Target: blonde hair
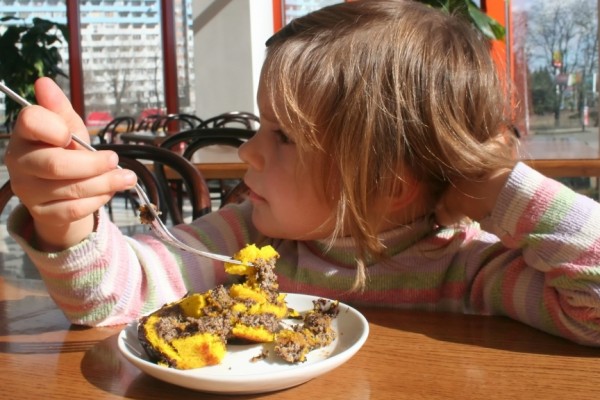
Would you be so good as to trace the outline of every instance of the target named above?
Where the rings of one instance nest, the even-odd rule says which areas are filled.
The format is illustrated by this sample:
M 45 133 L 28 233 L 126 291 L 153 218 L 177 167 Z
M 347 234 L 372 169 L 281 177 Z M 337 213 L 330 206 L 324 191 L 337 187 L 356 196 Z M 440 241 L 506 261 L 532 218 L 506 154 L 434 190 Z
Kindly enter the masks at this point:
M 461 19 L 413 1 L 367 0 L 347 2 L 324 8 L 293 21 L 267 41 L 267 54 L 263 70 L 263 80 L 273 103 L 275 113 L 283 129 L 297 144 L 300 154 L 310 159 L 316 184 L 337 212 L 334 239 L 342 232 L 356 240 L 358 270 L 355 288 L 365 285 L 365 264 L 385 258 L 383 245 L 380 241 L 373 220 L 377 213 L 371 206 L 374 199 L 392 195 L 402 188 L 407 174 L 424 184 L 429 202 L 433 205 L 444 189 L 458 179 L 476 179 L 489 171 L 512 164 L 511 151 L 496 138 L 506 129 L 504 92 L 490 54 L 489 43 L 472 26 Z

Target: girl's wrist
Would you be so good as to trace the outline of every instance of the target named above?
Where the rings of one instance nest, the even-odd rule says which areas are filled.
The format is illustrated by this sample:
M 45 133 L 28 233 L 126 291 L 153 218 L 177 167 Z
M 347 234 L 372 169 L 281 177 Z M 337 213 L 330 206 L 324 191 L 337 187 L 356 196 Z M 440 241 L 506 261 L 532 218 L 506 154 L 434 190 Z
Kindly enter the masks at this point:
M 34 220 L 34 229 L 31 244 L 35 249 L 45 252 L 59 252 L 67 249 L 79 243 L 86 238 L 93 232 L 97 225 L 97 218 L 94 214 L 80 220 L 66 225 L 60 225 L 44 224 Z
M 454 224 L 462 220 L 466 217 L 472 220 L 481 221 L 492 213 L 501 192 L 508 180 L 511 170 L 507 168 L 495 171 L 485 177 L 475 180 L 464 180 L 451 185 L 443 195 L 437 204 L 435 210 L 436 219 L 439 224 L 447 226 Z
M 505 186 L 511 173 L 511 169 L 503 169 L 494 172 L 484 180 L 473 183 L 473 190 L 470 196 L 467 192 L 463 208 L 465 215 L 473 220 L 480 221 L 491 214 L 497 202 L 499 196 L 502 190 Z

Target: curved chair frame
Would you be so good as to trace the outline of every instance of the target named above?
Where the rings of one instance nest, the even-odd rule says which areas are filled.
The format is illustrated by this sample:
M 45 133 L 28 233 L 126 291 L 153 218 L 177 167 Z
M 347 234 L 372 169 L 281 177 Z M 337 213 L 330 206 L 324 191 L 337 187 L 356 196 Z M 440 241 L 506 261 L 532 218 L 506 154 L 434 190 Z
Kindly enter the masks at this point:
M 164 167 L 168 167 L 178 173 L 181 177 L 190 199 L 192 210 L 192 217 L 195 219 L 211 211 L 211 206 L 210 193 L 206 182 L 201 174 L 190 161 L 175 153 L 167 149 L 154 146 L 146 146 L 123 144 L 102 144 L 94 146 L 97 150 L 111 150 L 116 152 L 120 158 L 128 158 L 138 160 L 149 160 L 154 162 L 152 166 L 155 177 L 158 182 L 158 186 L 162 192 L 164 201 L 161 205 L 157 205 L 161 211 L 166 210 L 171 217 L 173 224 L 179 224 L 184 222 L 180 209 L 171 195 Z M 144 166 L 148 170 L 148 164 Z M 162 206 L 162 204 L 166 204 L 166 208 Z M 142 178 L 142 174 L 137 175 Z M 167 218 L 163 216 L 163 221 Z
M 252 137 L 257 131 L 238 128 L 224 127 L 226 128 L 202 128 L 181 132 L 170 136 L 161 143 L 160 146 L 167 149 L 171 149 L 183 143 L 184 144 L 183 157 L 189 160 L 191 160 L 194 153 L 203 147 L 207 147 L 213 145 L 222 145 L 236 147 L 240 147 L 244 142 Z M 224 186 L 224 181 L 218 181 L 218 186 L 210 185 L 211 192 L 220 198 L 221 208 L 225 203 L 229 190 Z M 182 195 L 178 194 L 179 203 Z
M 213 137 L 237 139 L 243 142 L 244 141 L 250 139 L 257 131 L 241 128 L 223 127 L 225 128 L 200 128 L 184 131 L 171 135 L 161 142 L 160 146 L 169 149 L 181 143 L 185 143 L 186 147 L 195 140 L 199 138 L 213 138 Z
M 11 186 L 10 179 L 4 183 L 0 189 L 0 213 L 2 213 L 8 203 L 14 195 L 13 191 Z
M 256 125 L 260 124 L 259 117 L 249 112 L 239 111 L 231 111 L 206 119 L 200 127 L 203 128 L 223 128 L 232 123 L 239 124 L 243 125 L 245 128 L 250 130 L 255 129 Z
M 153 130 L 156 125 L 166 118 L 166 115 L 162 114 L 150 114 L 145 117 L 139 121 L 134 131 L 150 131 L 155 133 L 157 132 Z
M 154 132 L 165 131 L 169 131 L 171 124 L 177 122 L 179 127 L 178 131 L 181 131 L 191 129 L 195 129 L 201 126 L 204 122 L 202 119 L 192 114 L 178 113 L 180 114 L 169 114 L 161 119 L 157 119 L 153 125 L 151 130 Z M 186 125 L 186 129 L 182 129 L 181 124 Z
M 106 125 L 97 135 L 101 143 L 114 143 L 119 133 L 128 132 L 132 132 L 135 128 L 135 118 L 130 116 L 122 116 L 115 118 Z M 125 126 L 124 130 L 120 131 L 118 130 L 120 126 Z

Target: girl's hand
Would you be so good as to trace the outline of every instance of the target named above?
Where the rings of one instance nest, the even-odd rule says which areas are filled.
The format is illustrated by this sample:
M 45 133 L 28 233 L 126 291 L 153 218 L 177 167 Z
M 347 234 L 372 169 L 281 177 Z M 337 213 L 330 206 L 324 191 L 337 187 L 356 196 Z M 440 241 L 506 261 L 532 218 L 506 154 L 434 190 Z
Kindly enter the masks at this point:
M 136 176 L 131 171 L 116 169 L 118 158 L 114 152 L 92 152 L 82 148 L 70 139 L 72 132 L 88 142 L 89 138 L 85 125 L 57 85 L 49 78 L 40 78 L 35 85 L 36 97 L 39 105 L 23 108 L 12 132 L 5 159 L 13 190 L 30 213 L 34 221 L 36 247 L 41 250 L 50 251 L 62 250 L 79 242 L 92 232 L 94 225 L 93 213 L 105 204 L 112 196 L 114 192 L 132 187 L 136 181 Z
M 464 180 L 451 185 L 441 197 L 436 206 L 435 213 L 437 222 L 444 227 L 458 222 L 466 217 L 476 221 L 480 221 L 491 213 L 496 203 L 498 196 L 505 185 L 511 170 L 509 169 L 498 170 L 479 179 L 468 180 Z

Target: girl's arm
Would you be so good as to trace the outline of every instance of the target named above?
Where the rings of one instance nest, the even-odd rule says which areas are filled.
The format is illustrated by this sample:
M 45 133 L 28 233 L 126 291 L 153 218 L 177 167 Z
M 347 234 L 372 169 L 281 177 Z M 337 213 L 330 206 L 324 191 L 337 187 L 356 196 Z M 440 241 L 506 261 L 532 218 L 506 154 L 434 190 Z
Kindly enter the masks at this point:
M 9 232 L 21 246 L 40 272 L 50 295 L 72 323 L 93 326 L 111 325 L 126 323 L 169 302 L 176 300 L 189 291 L 204 291 L 228 279 L 221 262 L 180 252 L 166 246 L 151 234 L 140 234 L 132 238 L 123 235 L 117 226 L 113 224 L 103 209 L 98 213 L 97 230 L 69 249 L 57 252 L 42 252 L 32 246 L 32 217 L 24 207 L 19 207 L 11 214 L 8 224 Z M 182 225 L 172 230 L 173 234 L 193 247 L 225 254 L 233 254 L 246 244 L 255 239 L 247 236 L 255 231 L 246 227 L 250 209 L 242 207 L 230 207 L 209 215 L 188 225 Z
M 585 344 L 600 345 L 600 205 L 590 198 L 576 193 L 558 182 L 542 175 L 523 164 L 518 164 L 510 174 L 500 173 L 495 176 L 504 183 L 498 192 L 495 178 L 490 179 L 490 185 L 479 184 L 490 189 L 488 197 L 481 192 L 463 198 L 462 211 L 472 207 L 477 213 L 469 216 L 479 217 L 482 228 L 500 238 L 504 249 L 498 248 L 496 253 L 492 249 L 478 255 L 480 264 L 471 286 L 471 306 L 478 312 L 506 315 L 548 332 Z M 492 209 L 482 206 L 495 197 L 495 203 Z

